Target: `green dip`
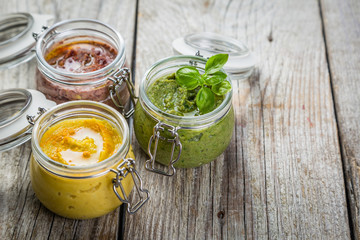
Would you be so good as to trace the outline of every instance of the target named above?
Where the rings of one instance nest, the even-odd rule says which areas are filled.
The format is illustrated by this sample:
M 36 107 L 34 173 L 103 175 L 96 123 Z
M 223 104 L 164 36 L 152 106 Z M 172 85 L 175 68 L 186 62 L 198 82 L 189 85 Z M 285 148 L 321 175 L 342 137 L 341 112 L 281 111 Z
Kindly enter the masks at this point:
M 212 161 L 220 155 L 227 147 L 232 137 L 234 122 L 234 111 L 232 105 L 228 112 L 214 123 L 208 126 L 202 128 L 186 129 L 179 129 L 178 133 L 183 147 L 179 161 L 175 163 L 174 167 L 181 168 L 190 168 L 197 167 Z M 190 91 L 181 87 L 175 82 L 174 75 L 172 74 L 158 79 L 147 89 L 147 94 L 151 102 L 156 106 L 163 111 L 174 115 L 183 116 L 194 116 L 194 122 L 196 125 L 196 116 L 200 115 L 195 103 L 195 97 L 198 90 L 197 89 Z M 153 133 L 153 128 L 157 123 L 142 107 L 139 100 L 136 105 L 134 117 L 134 128 L 137 139 L 142 149 L 147 152 L 149 140 Z M 156 161 L 167 166 L 170 161 L 172 144 L 163 140 L 159 140 L 156 157 Z M 223 100 L 223 97 L 217 97 L 215 108 L 219 106 Z M 163 131 L 160 136 L 173 138 L 167 131 Z M 175 158 L 179 151 L 176 148 L 174 156 Z
M 175 73 L 167 75 L 156 80 L 147 90 L 147 94 L 151 102 L 157 107 L 163 111 L 173 115 L 184 116 L 197 116 L 201 114 L 195 103 L 195 99 L 200 87 L 193 90 L 188 90 L 182 87 L 176 82 L 175 77 Z M 215 104 L 214 109 L 221 105 L 224 98 L 223 96 L 215 96 Z

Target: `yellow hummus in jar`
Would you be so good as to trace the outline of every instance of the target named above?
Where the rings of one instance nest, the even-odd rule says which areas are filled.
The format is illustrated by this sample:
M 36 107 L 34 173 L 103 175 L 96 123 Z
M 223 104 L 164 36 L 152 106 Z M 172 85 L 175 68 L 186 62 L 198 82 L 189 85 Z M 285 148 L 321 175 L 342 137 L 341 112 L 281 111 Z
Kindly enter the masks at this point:
M 52 126 L 45 132 L 40 141 L 40 146 L 42 150 L 47 156 L 56 161 L 67 165 L 76 166 L 81 166 L 94 164 L 110 157 L 118 148 L 121 144 L 122 140 L 118 131 L 106 121 L 98 119 L 79 118 L 77 119 L 70 119 L 62 121 Z
M 87 219 L 101 216 L 112 211 L 122 204 L 113 191 L 113 179 L 116 175 L 112 172 L 82 178 L 78 176 L 72 178 L 56 175 L 41 167 L 37 161 L 32 157 L 30 169 L 31 173 L 31 180 L 34 191 L 41 202 L 49 209 L 57 214 L 68 218 L 83 219 Z M 40 141 L 40 146 L 43 152 L 51 159 L 65 165 L 84 167 L 92 165 L 105 160 L 117 152 L 122 143 L 122 137 L 119 131 L 106 121 L 93 118 L 76 118 L 63 120 L 51 126 L 43 135 Z M 133 180 L 130 173 L 121 181 L 127 196 L 133 187 Z M 127 158 L 135 158 L 131 146 Z M 120 159 L 112 168 L 115 169 L 123 161 Z M 119 194 L 123 197 L 120 190 Z

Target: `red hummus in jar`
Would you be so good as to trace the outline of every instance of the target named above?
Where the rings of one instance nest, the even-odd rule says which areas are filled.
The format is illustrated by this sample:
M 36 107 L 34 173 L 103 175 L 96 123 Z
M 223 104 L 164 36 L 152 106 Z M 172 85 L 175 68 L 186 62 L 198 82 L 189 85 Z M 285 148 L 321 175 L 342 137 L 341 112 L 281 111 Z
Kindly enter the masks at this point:
M 94 41 L 79 41 L 64 45 L 60 42 L 46 53 L 45 60 L 54 68 L 69 72 L 78 73 L 83 73 L 95 71 L 103 68 L 112 62 L 116 58 L 117 54 L 117 50 L 105 43 Z
M 58 104 L 69 101 L 76 100 L 91 100 L 104 103 L 116 108 L 109 94 L 109 86 L 115 83 L 102 77 L 77 78 L 75 74 L 81 75 L 85 73 L 94 72 L 103 69 L 114 61 L 118 53 L 117 49 L 105 42 L 97 39 L 91 40 L 81 40 L 73 41 L 66 39 L 51 46 L 44 54 L 44 58 L 51 67 L 62 72 L 66 75 L 71 76 L 64 80 L 55 80 L 50 78 L 41 72 L 37 70 L 37 89 L 45 94 L 46 98 L 56 102 Z M 129 108 L 129 99 L 130 95 L 125 83 L 120 85 L 117 89 L 120 104 L 127 109 Z M 126 65 L 121 67 L 126 67 Z

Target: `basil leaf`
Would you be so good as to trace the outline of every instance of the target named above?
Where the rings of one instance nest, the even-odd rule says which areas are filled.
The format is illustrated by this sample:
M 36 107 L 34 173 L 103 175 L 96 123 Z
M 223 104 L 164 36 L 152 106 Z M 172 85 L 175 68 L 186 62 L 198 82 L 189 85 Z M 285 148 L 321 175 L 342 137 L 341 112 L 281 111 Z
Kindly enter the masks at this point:
M 215 96 L 212 91 L 208 88 L 206 87 L 202 87 L 199 91 L 196 96 L 196 103 L 200 111 L 200 112 L 205 113 L 209 112 L 214 108 L 215 102 Z
M 209 75 L 205 74 L 204 79 L 206 84 L 212 86 L 220 83 L 226 79 L 227 76 L 228 75 L 223 72 L 218 71 L 218 72 L 213 73 L 215 74 L 211 74 Z
M 212 74 L 218 71 L 224 66 L 228 59 L 228 54 L 218 54 L 209 58 L 206 63 L 205 68 L 205 73 L 208 74 Z
M 199 86 L 199 84 L 202 80 L 201 81 L 201 76 L 197 69 L 194 67 L 189 66 L 185 66 L 178 69 L 175 74 L 176 81 L 180 86 L 184 87 L 189 90 L 192 90 Z
M 207 74 L 203 74 L 203 76 L 202 74 L 200 78 L 199 85 L 201 85 L 202 86 L 205 82 L 205 75 Z
M 212 86 L 211 90 L 217 95 L 221 96 L 226 94 L 227 93 L 231 90 L 231 85 L 228 81 L 224 81 L 216 85 Z

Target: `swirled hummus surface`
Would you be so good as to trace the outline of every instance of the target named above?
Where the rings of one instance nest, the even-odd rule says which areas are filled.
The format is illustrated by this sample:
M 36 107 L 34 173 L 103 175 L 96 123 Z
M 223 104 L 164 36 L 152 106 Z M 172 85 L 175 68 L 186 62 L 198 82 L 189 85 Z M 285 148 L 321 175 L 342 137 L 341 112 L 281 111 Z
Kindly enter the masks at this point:
M 55 124 L 48 129 L 41 138 L 40 145 L 41 148 L 44 153 L 53 160 L 67 165 L 78 166 L 90 165 L 105 160 L 115 153 L 121 144 L 122 141 L 120 133 L 110 124 L 107 121 L 93 118 L 78 118 L 76 119 L 69 119 L 61 121 Z

